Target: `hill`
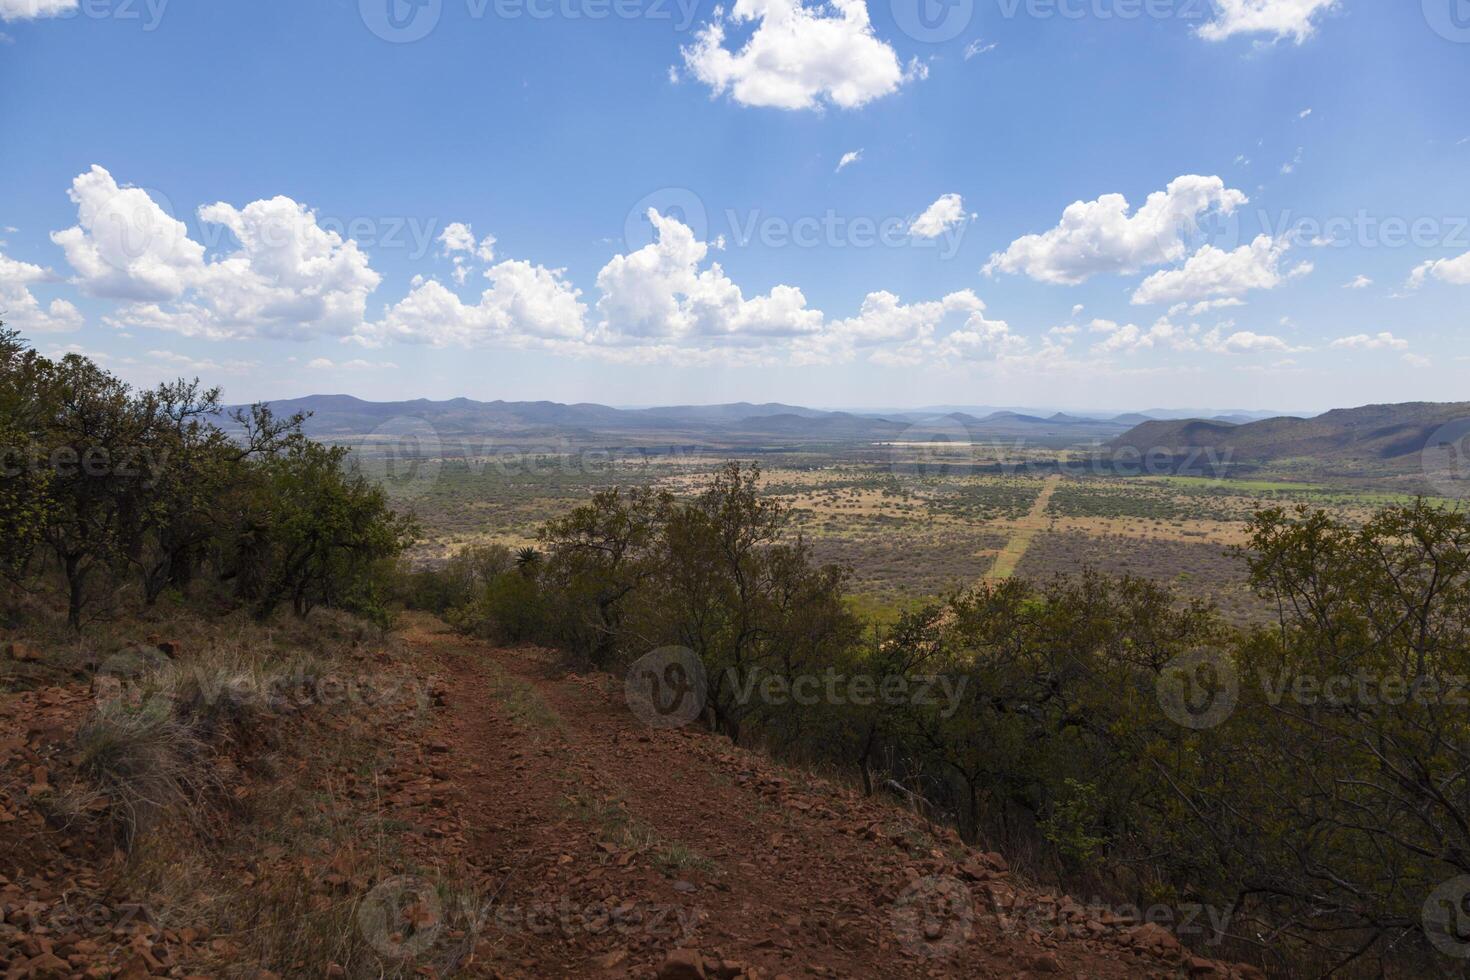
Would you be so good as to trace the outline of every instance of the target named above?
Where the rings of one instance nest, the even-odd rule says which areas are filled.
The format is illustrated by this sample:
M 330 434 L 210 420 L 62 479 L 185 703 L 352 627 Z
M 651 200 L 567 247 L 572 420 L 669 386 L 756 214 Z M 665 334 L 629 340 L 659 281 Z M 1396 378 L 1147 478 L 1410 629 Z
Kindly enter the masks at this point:
M 1412 402 L 1333 410 L 1312 418 L 1285 416 L 1241 423 L 1212 419 L 1154 420 L 1141 423 L 1112 442 L 1111 447 L 1144 453 L 1160 451 L 1179 458 L 1201 450 L 1209 450 L 1230 461 L 1236 472 L 1274 466 L 1312 464 L 1326 474 L 1372 476 L 1405 476 L 1421 472 L 1423 451 L 1438 431 L 1450 424 L 1470 417 L 1470 402 L 1450 403 Z

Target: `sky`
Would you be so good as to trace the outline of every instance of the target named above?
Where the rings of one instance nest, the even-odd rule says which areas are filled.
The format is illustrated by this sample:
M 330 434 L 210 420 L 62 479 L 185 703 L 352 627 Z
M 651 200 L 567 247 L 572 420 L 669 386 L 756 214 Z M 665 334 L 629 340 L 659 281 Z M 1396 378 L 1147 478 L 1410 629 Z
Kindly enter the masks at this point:
M 1378 402 L 1470 398 L 1470 0 L 832 0 L 373 0 L 0 0 L 0 315 L 45 353 L 83 352 L 138 386 L 198 374 L 235 402 L 333 392 L 380 400 L 464 397 L 638 405 L 770 400 L 816 406 L 1041 405 L 1085 411 L 1197 406 L 1306 411 Z

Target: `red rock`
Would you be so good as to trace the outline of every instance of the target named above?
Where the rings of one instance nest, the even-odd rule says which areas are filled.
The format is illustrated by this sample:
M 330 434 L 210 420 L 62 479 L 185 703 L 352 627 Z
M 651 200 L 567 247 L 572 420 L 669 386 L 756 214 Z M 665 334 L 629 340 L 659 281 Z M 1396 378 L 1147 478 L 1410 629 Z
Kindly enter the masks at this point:
M 696 950 L 686 949 L 675 949 L 668 954 L 657 975 L 658 980 L 708 980 L 700 953 Z
M 7 644 L 7 655 L 13 660 L 20 662 L 35 662 L 41 658 L 35 649 L 25 644 L 17 642 Z

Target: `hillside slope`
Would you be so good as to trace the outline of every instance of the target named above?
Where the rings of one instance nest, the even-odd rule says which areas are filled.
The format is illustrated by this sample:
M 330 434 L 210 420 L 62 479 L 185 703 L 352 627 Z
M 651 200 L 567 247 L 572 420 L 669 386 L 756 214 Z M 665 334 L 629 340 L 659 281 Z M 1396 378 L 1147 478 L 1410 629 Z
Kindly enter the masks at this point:
M 775 980 L 782 977 L 1259 977 L 1257 970 L 1194 957 L 1158 922 L 1137 923 L 1124 908 L 1089 907 L 1019 879 L 1001 855 L 974 850 L 903 808 L 783 766 L 702 730 L 651 730 L 627 707 L 619 677 L 566 674 L 551 650 L 497 648 L 452 632 L 433 616 L 409 615 L 402 635 L 384 638 L 342 616 L 274 631 L 245 625 L 253 650 L 274 646 L 270 659 L 249 661 L 263 687 L 239 687 L 215 709 L 218 745 L 188 742 L 210 775 L 201 795 L 157 796 L 157 811 L 130 846 L 110 837 L 107 798 L 86 790 L 98 706 L 119 690 L 88 683 L 73 651 L 11 642 L 0 673 L 0 974 L 7 977 L 296 976 L 358 977 L 653 978 L 660 980 Z M 237 653 L 215 660 L 233 626 L 169 619 L 172 639 L 125 644 L 127 664 L 151 650 L 189 675 L 243 669 Z M 163 744 L 132 725 L 111 730 L 110 751 L 149 762 L 128 772 L 155 791 Z M 142 715 L 110 713 L 112 726 L 159 715 L 160 701 Z M 329 658 L 303 675 L 302 655 L 313 647 Z
M 434 619 L 414 618 L 405 638 L 440 673 L 458 678 L 428 739 L 436 767 L 460 790 L 453 803 L 470 857 L 496 901 L 513 908 L 639 906 L 666 926 L 627 931 L 558 928 L 555 935 L 512 934 L 485 950 L 484 967 L 508 976 L 775 977 L 1067 976 L 1116 977 L 1228 976 L 1231 969 L 1187 955 L 1164 929 L 1129 923 L 1012 878 L 1002 857 L 965 848 L 952 833 L 928 827 L 908 812 L 781 767 L 703 731 L 648 729 L 626 708 L 620 680 L 603 675 L 558 676 L 550 652 L 497 649 L 450 633 Z
M 1214 420 L 1160 420 L 1141 423 L 1113 441 L 1113 449 L 1125 448 L 1142 453 L 1161 451 L 1182 457 L 1193 450 L 1210 449 L 1239 465 L 1310 459 L 1337 471 L 1360 470 L 1367 472 L 1406 473 L 1419 470 L 1421 452 L 1442 427 L 1470 417 L 1470 403 L 1435 403 L 1419 402 L 1333 410 L 1313 418 L 1281 417 L 1239 424 Z

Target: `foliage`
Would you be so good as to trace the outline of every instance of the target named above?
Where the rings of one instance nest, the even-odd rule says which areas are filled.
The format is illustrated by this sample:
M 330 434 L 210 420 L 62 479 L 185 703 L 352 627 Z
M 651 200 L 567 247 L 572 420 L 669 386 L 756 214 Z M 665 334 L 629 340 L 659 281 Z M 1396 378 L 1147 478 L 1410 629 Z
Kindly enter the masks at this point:
M 183 592 L 205 571 L 264 616 L 288 598 L 300 616 L 323 602 L 382 618 L 386 573 L 415 533 L 413 521 L 390 510 L 382 491 L 348 472 L 344 450 L 320 446 L 301 435 L 302 418 L 277 419 L 264 405 L 236 415 L 233 434 L 220 427 L 220 392 L 183 379 L 140 393 L 83 356 L 72 354 L 55 361 L 40 356 L 11 331 L 0 330 L 0 541 L 0 570 L 27 588 L 60 584 L 74 630 L 102 597 L 118 602 L 133 583 L 150 606 L 169 587 Z

